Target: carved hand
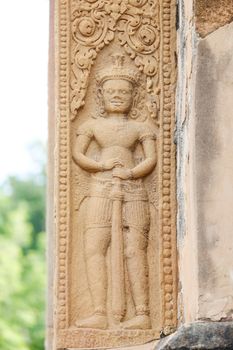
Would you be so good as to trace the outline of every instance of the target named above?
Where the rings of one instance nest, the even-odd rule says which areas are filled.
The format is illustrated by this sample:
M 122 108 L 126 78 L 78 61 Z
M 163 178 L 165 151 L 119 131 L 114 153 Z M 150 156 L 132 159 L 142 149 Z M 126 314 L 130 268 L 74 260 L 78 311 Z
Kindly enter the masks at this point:
M 116 177 L 124 180 L 132 178 L 131 177 L 131 173 L 130 169 L 122 168 L 115 168 L 113 171 L 113 177 Z
M 103 165 L 103 170 L 110 170 L 114 168 L 115 167 L 122 167 L 123 165 L 122 161 L 118 158 L 114 158 L 110 159 L 104 162 Z

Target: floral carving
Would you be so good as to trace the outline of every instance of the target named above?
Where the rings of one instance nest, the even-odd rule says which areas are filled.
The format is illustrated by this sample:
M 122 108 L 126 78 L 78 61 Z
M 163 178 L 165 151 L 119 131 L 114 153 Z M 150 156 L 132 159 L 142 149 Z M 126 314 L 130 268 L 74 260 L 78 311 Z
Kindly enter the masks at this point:
M 148 93 L 157 94 L 158 74 L 158 56 L 159 40 L 158 15 L 157 4 L 148 0 L 92 0 L 73 0 L 71 9 L 72 13 L 72 39 L 71 64 L 72 68 L 71 73 L 71 104 L 72 120 L 77 116 L 77 111 L 85 104 L 85 97 L 90 71 L 99 51 L 106 45 L 108 45 L 116 36 L 120 44 L 135 63 L 139 70 L 143 72 L 147 77 L 148 81 Z M 160 107 L 156 105 L 156 111 Z M 152 82 L 152 77 L 156 78 Z
M 158 67 L 158 58 L 156 54 L 159 46 L 159 35 L 158 31 L 157 26 L 150 18 L 146 18 L 134 17 L 128 15 L 123 17 L 119 26 L 120 33 L 119 38 L 121 44 L 125 49 L 125 50 L 135 62 L 136 66 L 148 76 L 150 77 L 156 75 Z
M 72 47 L 72 60 L 71 65 L 72 69 L 71 74 L 71 109 L 74 118 L 77 110 L 83 105 L 88 81 L 88 78 L 92 64 L 93 64 L 98 52 L 106 45 L 112 41 L 114 37 L 114 21 L 103 11 L 97 8 L 93 8 L 89 9 L 88 5 L 82 7 L 80 3 L 80 7 L 75 6 L 72 15 L 73 20 L 72 23 L 72 36 L 74 41 Z M 90 4 L 96 2 L 95 0 L 89 0 Z

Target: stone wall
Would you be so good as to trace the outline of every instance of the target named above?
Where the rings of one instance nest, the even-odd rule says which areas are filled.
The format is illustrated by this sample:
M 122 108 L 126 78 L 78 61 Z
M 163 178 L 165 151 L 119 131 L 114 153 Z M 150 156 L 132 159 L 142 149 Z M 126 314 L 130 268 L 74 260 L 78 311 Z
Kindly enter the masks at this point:
M 197 33 L 202 37 L 204 37 L 210 33 L 223 26 L 229 23 L 233 20 L 233 5 L 231 0 L 196 0 L 195 5 L 195 9 L 196 23 Z
M 179 3 L 178 56 L 177 115 L 177 171 L 178 217 L 179 291 L 179 311 L 178 315 L 180 326 L 175 334 L 160 342 L 154 349 L 232 349 L 233 323 L 232 292 L 233 288 L 232 269 L 232 254 L 233 246 L 232 239 L 233 221 L 231 211 L 233 204 L 233 170 L 232 139 L 233 127 L 231 114 L 233 110 L 233 79 L 232 38 L 233 26 L 231 22 L 233 9 L 232 1 L 198 1 L 194 4 L 184 1 Z
M 233 203 L 233 116 L 233 41 L 228 39 L 233 37 L 233 23 L 217 30 L 198 42 L 195 95 L 195 144 L 197 219 L 198 254 L 199 276 L 199 319 L 209 319 L 213 321 L 232 320 L 233 312 L 233 267 L 232 263 L 233 243 L 232 237 L 233 227 L 233 217 L 232 213 Z
M 178 247 L 180 258 L 180 322 L 190 322 L 202 319 L 218 320 L 231 318 L 232 300 L 230 290 L 232 290 L 231 261 L 232 244 L 230 238 L 233 225 L 230 213 L 233 197 L 231 182 L 233 177 L 232 166 L 232 146 L 231 142 L 232 126 L 231 116 L 233 91 L 232 66 L 232 43 L 229 39 L 232 34 L 233 24 L 225 25 L 203 39 L 199 37 L 193 15 L 192 4 L 183 3 L 180 7 L 180 24 L 178 34 L 178 58 L 177 119 L 178 169 L 177 173 L 178 183 Z M 202 6 L 198 2 L 195 6 Z

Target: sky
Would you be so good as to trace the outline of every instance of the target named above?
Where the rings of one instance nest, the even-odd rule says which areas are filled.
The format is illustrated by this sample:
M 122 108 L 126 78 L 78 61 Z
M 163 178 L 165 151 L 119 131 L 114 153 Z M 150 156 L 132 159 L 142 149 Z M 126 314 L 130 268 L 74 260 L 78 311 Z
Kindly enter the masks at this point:
M 23 176 L 33 171 L 36 166 L 32 160 L 30 154 L 31 145 L 37 141 L 46 143 L 47 137 L 47 76 L 48 54 L 49 26 L 49 0 L 12 0 L 8 1 L 1 0 L 0 23 L 0 40 L 1 44 L 0 55 L 0 119 L 1 123 L 0 132 L 0 182 L 4 181 L 8 175 L 18 175 Z

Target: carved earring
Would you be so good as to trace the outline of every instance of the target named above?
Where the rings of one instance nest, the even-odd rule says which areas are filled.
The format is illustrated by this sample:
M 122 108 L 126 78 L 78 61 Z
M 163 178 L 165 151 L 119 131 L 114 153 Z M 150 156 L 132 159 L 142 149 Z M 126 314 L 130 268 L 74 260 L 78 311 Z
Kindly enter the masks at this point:
M 130 117 L 133 119 L 137 119 L 139 116 L 139 110 L 135 107 L 133 106 L 131 109 L 130 113 Z
M 98 116 L 102 117 L 106 117 L 105 112 L 104 104 L 103 101 L 102 90 L 103 89 L 99 88 L 97 90 L 97 97 L 96 101 L 97 99 L 98 112 Z
M 135 88 L 134 93 L 134 95 L 132 107 L 130 112 L 130 116 L 132 119 L 136 119 L 140 118 L 140 121 L 144 121 L 146 119 L 144 113 L 145 115 L 145 105 L 144 107 L 145 93 L 144 95 L 140 88 Z
M 130 113 L 130 118 L 135 119 L 137 119 L 139 115 L 139 111 L 137 107 L 138 101 L 138 89 L 136 88 L 135 87 L 133 97 L 133 101 L 131 109 L 129 115 Z

